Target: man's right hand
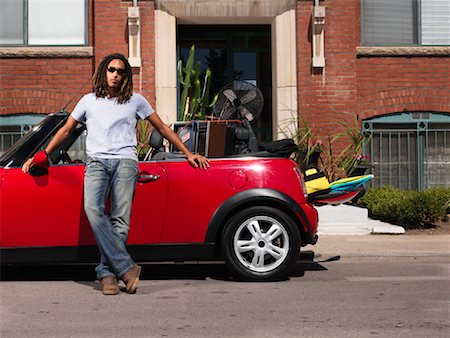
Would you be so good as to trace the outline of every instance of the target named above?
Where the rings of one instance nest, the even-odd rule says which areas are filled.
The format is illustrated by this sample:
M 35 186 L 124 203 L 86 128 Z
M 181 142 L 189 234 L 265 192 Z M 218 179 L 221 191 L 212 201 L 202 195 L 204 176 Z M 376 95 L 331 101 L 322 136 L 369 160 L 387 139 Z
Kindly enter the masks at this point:
M 28 173 L 29 170 L 33 163 L 33 158 L 28 159 L 23 165 L 22 168 L 23 173 Z
M 49 164 L 48 157 L 46 151 L 42 150 L 35 154 L 33 158 L 28 159 L 23 165 L 21 170 L 25 173 L 29 172 L 30 167 L 33 165 L 40 166 L 38 167 L 48 168 Z

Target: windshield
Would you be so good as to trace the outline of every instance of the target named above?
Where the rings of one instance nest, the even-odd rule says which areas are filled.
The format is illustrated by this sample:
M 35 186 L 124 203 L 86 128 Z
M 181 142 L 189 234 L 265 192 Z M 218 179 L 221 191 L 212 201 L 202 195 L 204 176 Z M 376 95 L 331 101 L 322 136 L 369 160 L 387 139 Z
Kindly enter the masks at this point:
M 26 134 L 8 149 L 0 158 L 0 166 L 5 167 L 14 167 L 21 166 L 29 157 L 33 156 L 35 152 L 39 151 L 41 146 L 46 142 L 49 137 L 54 134 L 59 127 L 63 124 L 69 113 L 61 112 L 60 113 L 50 114 L 42 121 L 34 127 Z
M 5 159 L 10 157 L 10 154 L 14 153 L 17 149 L 21 147 L 23 143 L 27 142 L 29 139 L 41 129 L 43 124 L 45 120 L 44 120 L 35 126 L 23 136 L 8 149 L 0 156 L 0 161 L 1 165 L 6 166 L 8 165 L 3 163 Z

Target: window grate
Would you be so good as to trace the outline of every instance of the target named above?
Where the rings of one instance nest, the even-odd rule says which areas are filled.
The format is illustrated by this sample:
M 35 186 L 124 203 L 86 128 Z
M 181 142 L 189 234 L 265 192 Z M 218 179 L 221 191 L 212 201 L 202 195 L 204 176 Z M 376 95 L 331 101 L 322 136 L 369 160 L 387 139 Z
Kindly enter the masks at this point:
M 407 123 L 400 121 L 409 115 L 411 121 L 415 117 L 405 112 L 396 124 L 390 116 L 388 120 L 383 124 L 383 118 L 377 118 L 363 122 L 363 131 L 371 137 L 370 143 L 366 146 L 365 153 L 371 160 L 373 171 L 375 177 L 371 184 L 377 187 L 389 185 L 402 189 L 422 189 L 435 187 L 450 186 L 450 116 L 430 113 L 427 120 L 418 120 L 414 123 Z M 438 115 L 449 122 L 433 122 Z

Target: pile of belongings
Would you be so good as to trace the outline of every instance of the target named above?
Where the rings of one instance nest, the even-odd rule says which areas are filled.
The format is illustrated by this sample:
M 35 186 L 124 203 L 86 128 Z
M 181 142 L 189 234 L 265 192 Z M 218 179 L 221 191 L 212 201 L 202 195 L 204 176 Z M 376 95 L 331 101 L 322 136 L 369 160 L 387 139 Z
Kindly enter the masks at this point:
M 310 201 L 316 204 L 338 204 L 347 202 L 353 199 L 363 188 L 363 184 L 374 178 L 374 175 L 371 174 L 344 178 L 330 183 L 324 173 L 314 167 L 305 171 L 305 181 L 308 197 Z

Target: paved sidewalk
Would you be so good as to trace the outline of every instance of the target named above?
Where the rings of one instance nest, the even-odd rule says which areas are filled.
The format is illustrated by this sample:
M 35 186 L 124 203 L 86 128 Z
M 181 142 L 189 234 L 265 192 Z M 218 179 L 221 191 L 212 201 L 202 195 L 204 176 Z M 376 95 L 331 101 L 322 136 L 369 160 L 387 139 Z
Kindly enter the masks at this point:
M 309 250 L 314 251 L 316 258 L 319 256 L 325 257 L 338 255 L 349 257 L 427 257 L 431 256 L 450 257 L 450 235 L 446 234 L 444 235 L 378 235 L 356 236 L 324 235 L 320 236 L 317 244 L 313 246 L 309 245 L 303 248 L 302 251 Z

